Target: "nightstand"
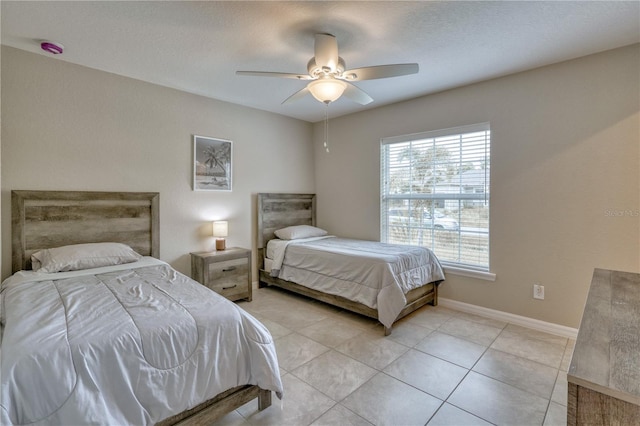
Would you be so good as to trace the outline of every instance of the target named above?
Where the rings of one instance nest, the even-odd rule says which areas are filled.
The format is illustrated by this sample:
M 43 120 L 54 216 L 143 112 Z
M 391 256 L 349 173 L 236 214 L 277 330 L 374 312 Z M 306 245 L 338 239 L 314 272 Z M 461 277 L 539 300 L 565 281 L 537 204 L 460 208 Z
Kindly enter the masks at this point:
M 251 302 L 252 296 L 251 259 L 251 250 L 241 248 L 233 247 L 222 251 L 208 252 L 194 252 L 190 253 L 191 259 L 192 278 L 197 281 L 232 301 L 243 299 Z

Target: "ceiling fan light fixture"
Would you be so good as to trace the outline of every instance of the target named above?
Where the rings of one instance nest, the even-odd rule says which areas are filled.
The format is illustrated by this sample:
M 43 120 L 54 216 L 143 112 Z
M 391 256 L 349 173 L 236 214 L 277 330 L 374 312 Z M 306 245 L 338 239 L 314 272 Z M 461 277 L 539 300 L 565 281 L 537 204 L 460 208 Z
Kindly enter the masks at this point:
M 347 83 L 337 79 L 328 77 L 330 78 L 323 78 L 315 80 L 309 83 L 307 87 L 315 99 L 326 104 L 333 102 L 341 97 L 347 87 Z

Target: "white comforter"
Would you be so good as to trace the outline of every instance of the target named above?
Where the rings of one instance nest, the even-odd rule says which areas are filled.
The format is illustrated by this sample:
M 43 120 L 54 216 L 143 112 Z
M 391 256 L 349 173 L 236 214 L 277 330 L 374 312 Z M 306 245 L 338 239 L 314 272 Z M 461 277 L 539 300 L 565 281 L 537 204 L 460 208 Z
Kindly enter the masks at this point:
M 1 346 L 1 394 L 0 421 L 1 425 L 22 424 L 54 424 L 75 425 L 86 424 L 131 425 L 151 424 L 190 408 L 232 387 L 247 384 L 256 384 L 281 396 L 282 389 L 275 349 L 271 336 L 263 325 L 236 305 L 176 271 L 166 264 L 151 258 L 132 264 L 82 271 L 51 274 L 28 272 L 17 273 L 2 284 L 0 317 L 3 327 Z
M 431 282 L 444 280 L 444 274 L 440 264 L 433 252 L 427 248 L 334 237 L 330 236 L 293 240 L 280 240 L 276 239 L 268 241 L 267 254 L 273 259 L 271 275 L 330 294 L 337 295 L 378 310 L 378 320 L 386 326 L 390 327 L 406 304 L 405 293 Z

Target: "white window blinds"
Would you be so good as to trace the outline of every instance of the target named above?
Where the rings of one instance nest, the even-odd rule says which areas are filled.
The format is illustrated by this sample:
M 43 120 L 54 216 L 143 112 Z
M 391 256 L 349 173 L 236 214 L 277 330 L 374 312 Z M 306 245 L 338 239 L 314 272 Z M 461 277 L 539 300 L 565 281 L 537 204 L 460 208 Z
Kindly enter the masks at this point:
M 489 271 L 489 214 L 490 174 L 490 133 L 489 122 L 474 125 L 383 139 L 381 143 L 381 230 L 382 242 L 417 245 L 431 248 L 443 264 L 485 271 Z

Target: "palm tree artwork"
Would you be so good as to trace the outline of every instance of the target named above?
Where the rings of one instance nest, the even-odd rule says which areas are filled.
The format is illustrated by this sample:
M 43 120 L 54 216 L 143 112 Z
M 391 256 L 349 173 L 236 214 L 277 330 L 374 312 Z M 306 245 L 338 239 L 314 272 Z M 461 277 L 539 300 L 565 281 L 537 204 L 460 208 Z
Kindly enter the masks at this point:
M 231 190 L 232 141 L 194 136 L 194 153 L 195 157 L 194 166 L 194 190 Z

